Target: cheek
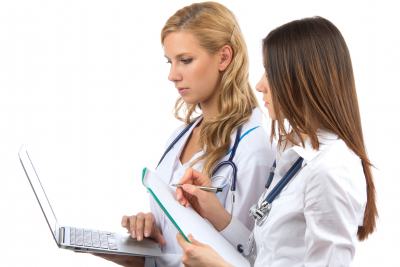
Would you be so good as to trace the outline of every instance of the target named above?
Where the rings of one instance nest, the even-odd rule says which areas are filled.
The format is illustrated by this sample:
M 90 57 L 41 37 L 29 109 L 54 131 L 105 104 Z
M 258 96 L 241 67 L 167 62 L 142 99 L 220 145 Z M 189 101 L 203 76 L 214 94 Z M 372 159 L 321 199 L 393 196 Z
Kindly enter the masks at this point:
M 197 75 L 196 76 L 197 83 L 205 94 L 208 94 L 212 92 L 217 84 L 219 80 L 219 74 L 218 67 L 214 66 L 213 65 L 211 61 L 211 63 L 209 62 L 210 63 L 199 64 L 199 65 L 196 71 Z

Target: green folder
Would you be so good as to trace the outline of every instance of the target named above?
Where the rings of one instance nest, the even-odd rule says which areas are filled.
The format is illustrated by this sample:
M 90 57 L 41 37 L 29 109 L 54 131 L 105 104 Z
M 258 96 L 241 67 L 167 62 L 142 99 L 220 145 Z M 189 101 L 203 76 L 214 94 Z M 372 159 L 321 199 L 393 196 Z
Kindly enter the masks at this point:
M 156 201 L 157 203 L 170 220 L 186 240 L 186 241 L 190 243 L 189 239 L 187 237 L 183 232 L 167 210 L 164 206 L 160 201 L 159 199 L 152 190 L 151 188 L 147 187 L 146 186 L 144 183 L 145 173 L 146 175 L 147 168 L 145 167 L 142 172 L 142 183 L 150 193 Z

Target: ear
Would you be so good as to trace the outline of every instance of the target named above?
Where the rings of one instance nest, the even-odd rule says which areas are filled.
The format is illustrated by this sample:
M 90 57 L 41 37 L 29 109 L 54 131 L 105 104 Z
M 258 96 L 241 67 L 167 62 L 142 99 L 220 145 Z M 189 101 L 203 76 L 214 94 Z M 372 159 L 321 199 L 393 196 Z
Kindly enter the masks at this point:
M 222 47 L 219 53 L 219 57 L 220 61 L 219 66 L 219 71 L 223 71 L 228 67 L 232 60 L 233 52 L 231 47 L 227 45 L 226 45 Z

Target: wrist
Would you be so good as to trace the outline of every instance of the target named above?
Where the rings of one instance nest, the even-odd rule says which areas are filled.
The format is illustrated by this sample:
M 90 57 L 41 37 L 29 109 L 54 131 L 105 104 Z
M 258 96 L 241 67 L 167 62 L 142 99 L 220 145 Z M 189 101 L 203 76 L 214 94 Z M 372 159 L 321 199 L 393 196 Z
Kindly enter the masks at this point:
M 223 209 L 219 211 L 218 214 L 214 214 L 213 216 L 209 216 L 209 218 L 206 218 L 214 227 L 218 232 L 220 232 L 226 228 L 230 223 L 232 219 L 232 215 L 228 213 L 225 209 Z

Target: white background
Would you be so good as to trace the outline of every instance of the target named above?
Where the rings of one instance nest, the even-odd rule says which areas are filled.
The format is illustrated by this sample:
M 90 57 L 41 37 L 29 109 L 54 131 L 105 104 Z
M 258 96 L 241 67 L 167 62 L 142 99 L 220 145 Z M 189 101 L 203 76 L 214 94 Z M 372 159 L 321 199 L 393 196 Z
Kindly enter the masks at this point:
M 0 1 L 0 186 L 1 266 L 112 266 L 113 264 L 92 256 L 57 249 L 17 156 L 20 146 L 26 145 L 59 220 L 64 224 L 120 231 L 120 216 L 149 210 L 148 196 L 140 181 L 142 168 L 146 166 L 154 169 L 163 152 L 165 142 L 171 133 L 180 123 L 172 115 L 173 104 L 178 95 L 172 83 L 166 79 L 169 71 L 160 42 L 160 32 L 165 22 L 176 10 L 192 3 L 192 1 L 11 1 Z M 351 52 L 355 75 L 365 139 L 370 158 L 377 168 L 373 170 L 377 193 L 380 218 L 376 232 L 365 242 L 358 245 L 353 266 L 394 266 L 399 263 L 398 238 L 399 172 L 394 170 L 398 166 L 399 90 L 399 1 L 236 1 L 220 1 L 236 14 L 247 42 L 250 58 L 250 80 L 253 88 L 263 73 L 261 50 L 261 40 L 272 29 L 292 20 L 317 15 L 330 19 L 341 31 Z

